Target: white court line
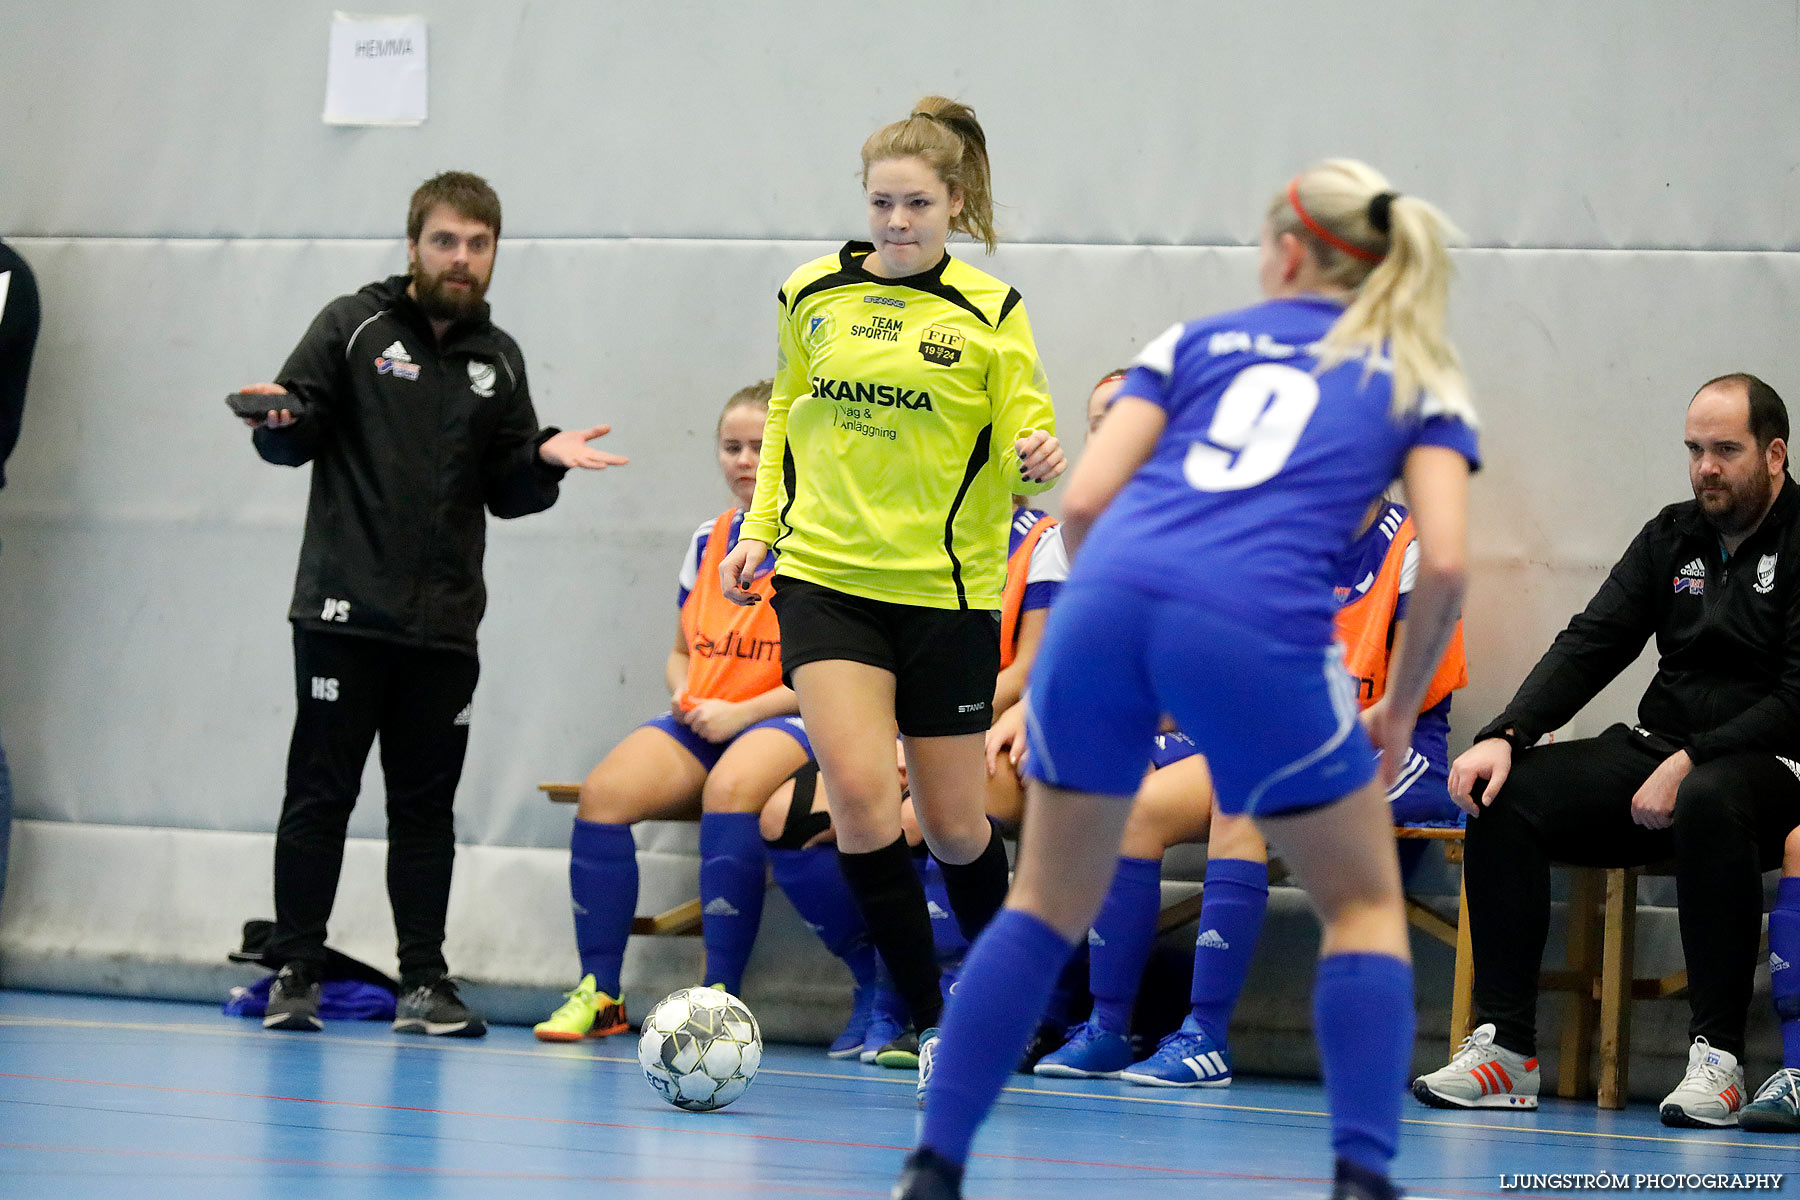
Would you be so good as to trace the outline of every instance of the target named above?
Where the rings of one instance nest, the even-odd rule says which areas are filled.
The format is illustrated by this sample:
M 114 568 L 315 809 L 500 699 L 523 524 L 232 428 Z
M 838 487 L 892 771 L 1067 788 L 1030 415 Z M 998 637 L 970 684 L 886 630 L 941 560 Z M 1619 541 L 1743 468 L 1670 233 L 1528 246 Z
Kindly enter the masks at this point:
M 177 1023 L 100 1021 L 83 1019 L 0 1015 L 0 1027 L 138 1031 L 233 1039 L 264 1039 L 286 1036 L 316 1043 L 399 1051 L 450 1052 L 490 1056 L 529 1058 L 540 1063 L 573 1064 L 601 1063 L 637 1065 L 636 1057 L 477 1045 L 468 1040 L 379 1041 L 324 1033 L 279 1034 L 259 1029 L 233 1029 Z M 1402 1125 L 1618 1141 L 1668 1143 L 1686 1146 L 1713 1146 L 1753 1152 L 1764 1150 L 1784 1154 L 1792 1147 L 1755 1145 L 1740 1139 L 1720 1139 L 1550 1128 L 1474 1120 L 1462 1121 L 1402 1117 Z M 1026 1087 L 1005 1087 L 1003 1092 L 1020 1097 L 1051 1097 L 1103 1102 L 1329 1119 L 1327 1111 L 1177 1099 L 1156 1095 L 1138 1096 Z M 765 1067 L 758 1074 L 915 1089 L 917 1079 L 911 1072 L 886 1070 L 880 1075 L 848 1074 Z

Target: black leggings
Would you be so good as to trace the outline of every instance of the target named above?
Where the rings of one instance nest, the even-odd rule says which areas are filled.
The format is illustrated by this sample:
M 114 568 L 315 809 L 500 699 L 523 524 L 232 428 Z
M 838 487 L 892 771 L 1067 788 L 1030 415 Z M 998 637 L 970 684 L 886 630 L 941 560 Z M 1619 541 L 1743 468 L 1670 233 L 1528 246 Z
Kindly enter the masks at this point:
M 1780 864 L 1784 838 L 1800 819 L 1800 778 L 1772 753 L 1750 753 L 1722 757 L 1695 767 L 1679 787 L 1671 828 L 1651 831 L 1632 822 L 1631 797 L 1667 755 L 1628 727 L 1616 724 L 1596 738 L 1538 747 L 1518 754 L 1496 801 L 1468 824 L 1465 871 L 1474 955 L 1474 994 L 1478 1010 L 1496 1026 L 1496 1042 L 1511 1051 L 1535 1055 L 1537 987 L 1550 916 L 1550 863 L 1605 867 L 1639 866 L 1674 859 L 1681 934 L 1689 974 L 1690 1034 L 1741 1058 L 1761 931 L 1763 872 Z

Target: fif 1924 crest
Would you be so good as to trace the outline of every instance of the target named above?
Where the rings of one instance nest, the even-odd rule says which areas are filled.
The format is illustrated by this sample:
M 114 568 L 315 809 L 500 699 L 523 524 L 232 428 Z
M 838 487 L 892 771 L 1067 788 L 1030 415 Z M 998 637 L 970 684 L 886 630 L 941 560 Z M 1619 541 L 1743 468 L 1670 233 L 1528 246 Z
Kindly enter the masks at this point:
M 924 330 L 919 347 L 920 354 L 926 362 L 946 366 L 956 365 L 960 361 L 965 345 L 965 338 L 952 330 L 941 326 L 930 326 Z

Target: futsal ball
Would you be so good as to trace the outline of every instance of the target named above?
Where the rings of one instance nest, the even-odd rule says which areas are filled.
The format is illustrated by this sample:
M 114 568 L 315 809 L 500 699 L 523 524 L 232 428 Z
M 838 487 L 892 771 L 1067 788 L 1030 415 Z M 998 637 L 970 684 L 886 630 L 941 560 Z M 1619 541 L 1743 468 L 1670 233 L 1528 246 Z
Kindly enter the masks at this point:
M 742 1095 L 756 1075 L 762 1055 L 762 1041 L 757 1020 L 741 1000 L 717 988 L 691 987 L 674 992 L 659 1002 L 642 1022 L 637 1060 L 649 1084 L 666 1102 L 687 1111 L 709 1111 L 727 1106 Z

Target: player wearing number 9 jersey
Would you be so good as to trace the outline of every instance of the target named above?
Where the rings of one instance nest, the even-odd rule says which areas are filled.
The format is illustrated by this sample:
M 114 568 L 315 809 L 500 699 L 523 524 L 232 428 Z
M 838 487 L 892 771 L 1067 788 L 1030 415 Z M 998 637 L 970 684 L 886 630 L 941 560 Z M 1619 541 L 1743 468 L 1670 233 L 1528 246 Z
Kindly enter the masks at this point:
M 1147 345 L 1073 475 L 1064 510 L 1072 573 L 1052 611 L 1027 699 L 1029 806 L 1017 875 L 1005 908 L 972 950 L 930 1063 L 923 1134 L 895 1195 L 902 1200 L 954 1197 L 972 1136 L 1030 1035 L 1057 974 L 1094 918 L 1114 868 L 1122 831 L 1161 714 L 1168 713 L 1209 759 L 1221 812 L 1248 815 L 1306 885 L 1325 924 L 1314 1015 L 1332 1118 L 1337 1198 L 1386 1200 L 1413 1035 L 1412 983 L 1399 874 L 1381 780 L 1371 780 L 1374 747 L 1357 718 L 1356 689 L 1333 639 L 1333 571 L 1370 503 L 1396 475 L 1404 481 L 1421 548 L 1407 629 L 1382 698 L 1364 714 L 1388 779 L 1405 757 L 1415 717 L 1456 622 L 1464 582 L 1466 480 L 1477 459 L 1473 414 L 1457 358 L 1444 333 L 1450 225 L 1429 203 L 1391 193 L 1383 176 L 1361 163 L 1338 159 L 1309 169 L 1274 196 L 1262 230 L 1259 276 L 1266 304 L 1173 328 Z

